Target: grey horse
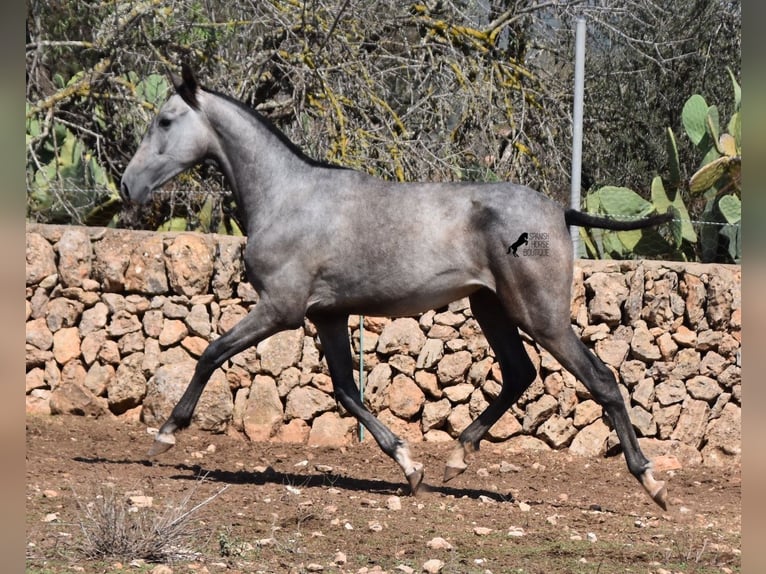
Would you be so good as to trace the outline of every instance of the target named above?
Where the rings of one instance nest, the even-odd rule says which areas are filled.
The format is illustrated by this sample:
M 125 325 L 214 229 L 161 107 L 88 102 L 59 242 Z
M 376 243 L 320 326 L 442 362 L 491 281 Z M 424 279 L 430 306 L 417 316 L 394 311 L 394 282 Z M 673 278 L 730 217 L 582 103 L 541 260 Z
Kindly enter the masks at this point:
M 400 465 L 414 495 L 424 478 L 423 465 L 412 459 L 408 445 L 366 409 L 355 386 L 348 330 L 348 315 L 411 316 L 468 296 L 471 310 L 500 364 L 503 382 L 500 394 L 460 435 L 445 465 L 445 482 L 465 471 L 468 456 L 479 448 L 480 439 L 536 378 L 536 371 L 522 344 L 521 328 L 585 385 L 596 401 L 602 405 L 617 432 L 628 467 L 654 501 L 665 509 L 667 496 L 664 483 L 654 479 L 650 462 L 641 450 L 613 373 L 577 338 L 570 323 L 570 302 L 573 271 L 573 250 L 568 225 L 624 230 L 645 227 L 668 220 L 662 214 L 632 222 L 616 221 L 564 209 L 541 193 L 514 183 L 396 183 L 310 159 L 260 114 L 237 100 L 199 85 L 191 68 L 183 64 L 181 78 L 171 75 L 176 91 L 159 110 L 120 181 L 123 200 L 145 204 L 156 188 L 199 162 L 214 160 L 228 180 L 243 218 L 247 240 L 244 256 L 248 278 L 260 299 L 246 317 L 205 349 L 185 392 L 156 436 L 149 456 L 156 456 L 175 445 L 175 432 L 189 425 L 196 405 L 211 374 L 229 358 L 279 331 L 301 327 L 306 316 L 316 327 L 330 372 L 336 400 L 368 429 L 383 451 Z M 510 256 L 509 247 L 525 232 L 539 247 Z

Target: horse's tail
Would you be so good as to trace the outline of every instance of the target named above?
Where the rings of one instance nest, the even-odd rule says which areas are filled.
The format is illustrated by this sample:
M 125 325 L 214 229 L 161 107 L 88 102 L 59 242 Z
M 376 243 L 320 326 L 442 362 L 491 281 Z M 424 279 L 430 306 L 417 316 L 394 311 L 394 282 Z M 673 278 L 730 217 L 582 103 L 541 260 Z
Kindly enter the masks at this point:
M 657 214 L 649 216 L 645 218 L 633 220 L 620 220 L 588 214 L 574 209 L 565 209 L 565 221 L 568 226 L 574 225 L 584 227 L 593 227 L 618 231 L 625 231 L 654 226 L 670 221 L 672 218 L 672 213 Z

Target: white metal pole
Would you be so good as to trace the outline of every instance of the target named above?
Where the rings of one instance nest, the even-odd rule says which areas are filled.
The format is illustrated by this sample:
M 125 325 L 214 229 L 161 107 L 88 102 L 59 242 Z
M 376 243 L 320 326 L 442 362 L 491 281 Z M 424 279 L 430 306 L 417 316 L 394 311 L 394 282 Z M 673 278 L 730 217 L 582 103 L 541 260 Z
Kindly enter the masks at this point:
M 586 27 L 584 18 L 578 18 L 576 22 L 575 74 L 574 95 L 572 164 L 571 185 L 570 206 L 575 209 L 580 209 L 581 195 L 581 173 L 582 151 L 583 123 L 584 75 L 585 44 Z M 579 228 L 573 225 L 570 229 L 575 258 L 579 252 Z

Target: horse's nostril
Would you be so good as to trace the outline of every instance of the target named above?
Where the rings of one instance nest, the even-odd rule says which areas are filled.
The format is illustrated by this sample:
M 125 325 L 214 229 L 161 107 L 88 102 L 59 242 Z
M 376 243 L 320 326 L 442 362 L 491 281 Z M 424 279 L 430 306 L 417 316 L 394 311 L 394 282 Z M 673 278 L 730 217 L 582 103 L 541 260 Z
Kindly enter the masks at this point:
M 123 180 L 121 183 L 120 191 L 121 195 L 124 200 L 129 200 L 130 198 L 129 189 L 127 185 Z

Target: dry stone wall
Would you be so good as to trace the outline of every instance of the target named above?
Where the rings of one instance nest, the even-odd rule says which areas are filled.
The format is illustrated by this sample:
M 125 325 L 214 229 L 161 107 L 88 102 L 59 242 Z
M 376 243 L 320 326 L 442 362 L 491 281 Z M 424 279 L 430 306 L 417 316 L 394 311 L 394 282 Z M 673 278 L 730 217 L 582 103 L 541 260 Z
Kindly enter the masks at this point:
M 205 347 L 240 320 L 257 301 L 257 294 L 243 276 L 242 238 L 188 233 L 162 234 L 109 229 L 29 225 L 26 236 L 26 400 L 28 413 L 131 417 L 155 427 L 160 425 L 184 390 Z M 571 303 L 572 329 L 615 372 L 641 442 L 661 446 L 688 461 L 719 465 L 741 455 L 741 271 L 737 266 L 650 262 L 577 261 Z M 348 322 L 357 359 L 360 348 L 364 359 L 365 404 L 384 422 L 409 441 L 451 441 L 498 395 L 503 378 L 465 299 L 443 308 L 408 318 L 365 318 L 353 317 Z M 313 445 L 341 445 L 356 440 L 356 421 L 336 406 L 320 342 L 310 321 L 301 328 L 277 334 L 231 359 L 211 377 L 195 414 L 193 424 L 214 432 L 242 433 L 252 440 L 303 442 Z M 527 337 L 524 344 L 540 374 L 529 389 L 490 431 L 487 440 L 512 443 L 526 448 L 565 449 L 584 455 L 601 455 L 618 444 L 607 420 L 584 386 Z

